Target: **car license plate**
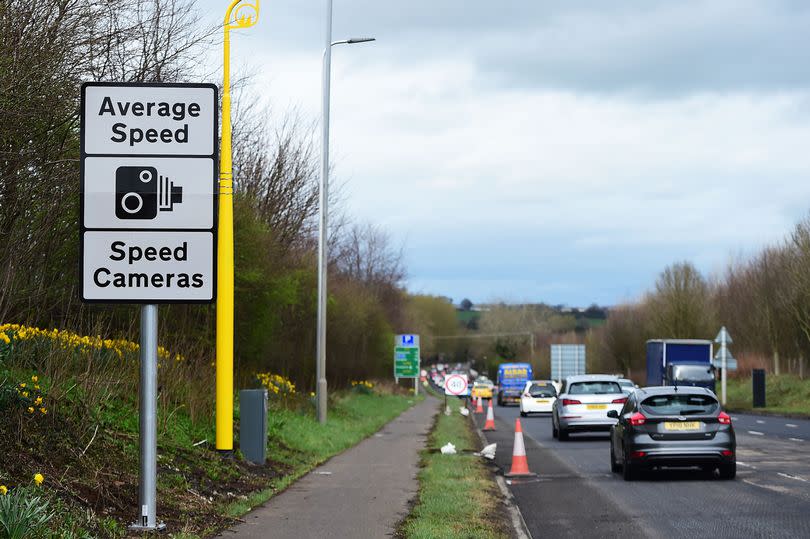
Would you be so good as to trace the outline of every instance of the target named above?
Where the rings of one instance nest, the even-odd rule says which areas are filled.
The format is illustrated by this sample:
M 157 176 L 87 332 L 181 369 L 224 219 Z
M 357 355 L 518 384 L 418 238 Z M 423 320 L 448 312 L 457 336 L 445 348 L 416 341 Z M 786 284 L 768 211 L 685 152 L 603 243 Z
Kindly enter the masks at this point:
M 536 399 L 536 403 L 542 404 L 546 404 L 550 401 L 546 399 Z
M 607 409 L 607 404 L 590 404 L 585 408 L 588 410 L 602 410 Z
M 700 422 L 694 421 L 689 422 L 664 422 L 664 429 L 670 431 L 683 431 L 700 430 Z

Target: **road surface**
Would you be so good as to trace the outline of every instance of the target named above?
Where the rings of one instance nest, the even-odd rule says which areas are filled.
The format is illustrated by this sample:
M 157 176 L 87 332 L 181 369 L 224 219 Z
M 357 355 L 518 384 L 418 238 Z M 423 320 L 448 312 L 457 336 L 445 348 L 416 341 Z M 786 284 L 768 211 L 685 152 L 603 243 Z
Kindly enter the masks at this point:
M 608 434 L 574 434 L 567 443 L 552 439 L 550 417 L 534 416 L 521 419 L 530 469 L 540 475 L 535 479 L 512 481 L 510 487 L 533 537 L 575 536 L 580 537 L 638 537 L 787 538 L 810 537 L 810 440 L 810 427 L 810 421 L 733 414 L 738 437 L 738 475 L 735 481 L 723 481 L 695 471 L 673 471 L 645 474 L 639 481 L 625 482 L 619 475 L 610 473 Z M 511 461 L 515 418 L 519 415 L 517 407 L 495 407 L 497 432 L 485 432 L 487 440 L 498 442 L 496 463 L 507 471 Z M 475 418 L 483 426 L 484 417 L 480 415 Z

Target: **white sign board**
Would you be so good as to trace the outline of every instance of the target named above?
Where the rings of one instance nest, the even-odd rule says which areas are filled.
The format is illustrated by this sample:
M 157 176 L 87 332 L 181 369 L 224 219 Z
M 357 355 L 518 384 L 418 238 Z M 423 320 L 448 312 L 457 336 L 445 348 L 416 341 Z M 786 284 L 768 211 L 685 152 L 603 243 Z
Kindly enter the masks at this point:
M 467 374 L 452 374 L 446 378 L 444 387 L 445 395 L 456 396 L 466 395 L 468 384 Z
M 81 228 L 82 300 L 88 302 L 121 303 L 209 303 L 215 298 L 218 102 L 216 86 L 207 84 L 135 84 L 87 83 L 82 86 L 81 121 Z

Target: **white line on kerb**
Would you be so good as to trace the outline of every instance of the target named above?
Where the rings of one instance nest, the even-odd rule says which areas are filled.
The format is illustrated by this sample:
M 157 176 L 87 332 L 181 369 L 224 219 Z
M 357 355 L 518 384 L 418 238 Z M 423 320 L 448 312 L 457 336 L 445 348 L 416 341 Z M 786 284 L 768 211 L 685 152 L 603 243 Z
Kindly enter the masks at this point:
M 754 435 L 760 436 L 764 436 L 764 433 L 757 431 L 748 430 L 748 433 Z
M 808 480 L 798 476 L 794 476 L 792 475 L 779 472 L 777 472 L 777 475 L 787 478 L 793 479 L 796 480 L 803 482 L 808 482 Z
M 788 440 L 799 442 L 803 442 L 804 440 L 800 438 L 796 438 L 792 437 Z
M 791 428 L 798 428 L 798 425 L 794 424 L 788 423 L 784 426 Z

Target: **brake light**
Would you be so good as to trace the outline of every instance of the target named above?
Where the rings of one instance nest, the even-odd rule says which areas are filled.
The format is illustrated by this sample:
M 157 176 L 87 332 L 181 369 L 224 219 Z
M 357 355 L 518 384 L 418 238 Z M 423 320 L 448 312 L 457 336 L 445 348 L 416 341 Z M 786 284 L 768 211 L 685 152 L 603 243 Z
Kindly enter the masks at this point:
M 727 457 L 731 457 L 734 455 L 733 451 L 729 450 L 722 450 L 721 452 L 722 456 Z
M 630 457 L 632 459 L 637 459 L 642 458 L 646 456 L 646 452 L 642 451 L 635 451 L 631 452 Z
M 630 424 L 633 426 L 639 426 L 645 424 L 647 418 L 641 413 L 639 412 L 635 412 L 630 418 Z
M 624 398 L 614 399 L 612 402 L 612 404 L 624 404 L 627 402 L 627 398 L 625 396 Z
M 731 417 L 727 414 L 724 412 L 720 412 L 718 416 L 718 420 L 720 424 L 729 425 L 731 425 Z
M 581 401 L 572 399 L 567 399 L 563 398 L 562 401 L 563 406 L 577 405 L 582 404 Z

